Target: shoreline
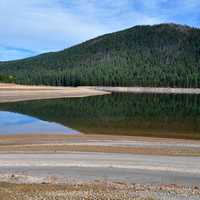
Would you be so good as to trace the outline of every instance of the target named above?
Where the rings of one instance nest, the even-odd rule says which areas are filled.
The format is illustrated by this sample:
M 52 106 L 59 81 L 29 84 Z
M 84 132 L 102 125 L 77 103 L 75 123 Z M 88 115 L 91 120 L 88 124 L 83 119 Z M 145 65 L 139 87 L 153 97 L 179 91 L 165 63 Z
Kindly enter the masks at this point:
M 53 153 L 49 154 L 22 154 L 0 154 L 0 177 L 2 181 L 9 182 L 15 181 L 18 183 L 39 183 L 39 181 L 44 182 L 50 177 L 58 183 L 64 184 L 69 181 L 87 183 L 85 182 L 103 181 L 105 180 L 113 182 L 148 184 L 154 184 L 158 185 L 165 184 L 174 184 L 188 186 L 199 186 L 200 174 L 199 163 L 200 165 L 200 157 L 178 157 L 168 156 L 144 155 L 120 153 L 101 153 L 79 152 L 67 152 L 56 154 Z
M 196 95 L 200 94 L 200 88 L 178 88 L 146 87 L 112 87 L 90 86 L 69 87 L 51 86 L 32 86 L 26 85 L 6 84 L 0 83 L 0 103 L 13 102 L 25 101 L 38 100 L 52 99 L 67 98 L 76 98 L 92 96 L 108 95 L 113 92 L 120 93 L 151 94 L 196 94 Z
M 41 135 L 20 135 L 0 136 L 0 154 L 19 154 L 23 153 L 26 154 L 30 154 L 34 153 L 39 154 L 43 153 L 46 154 L 55 154 L 73 152 L 108 153 L 122 153 L 146 155 L 169 156 L 177 156 L 200 157 L 200 141 L 196 140 L 173 139 L 163 138 L 142 137 L 132 136 L 96 135 L 87 135 L 83 134 L 73 135 Z
M 96 90 L 89 87 L 62 87 L 42 86 L 27 86 L 23 85 L 7 84 L 0 84 L 0 103 L 15 102 L 23 101 L 40 100 L 50 99 L 69 98 L 75 98 L 92 96 L 105 95 L 110 94 L 110 92 Z
M 93 88 L 100 91 L 114 92 L 125 93 L 138 93 L 161 94 L 200 94 L 200 88 L 180 88 L 156 87 L 104 87 L 96 86 L 94 87 L 89 87 L 93 89 Z
M 120 181 L 129 183 L 152 184 L 154 183 L 159 184 L 173 184 L 193 186 L 199 184 L 200 176 L 200 171 L 199 167 L 200 161 L 200 157 L 187 157 L 183 156 L 179 157 L 169 156 L 145 155 L 121 153 L 105 153 L 83 152 L 65 152 L 67 153 L 62 153 L 54 154 L 56 153 L 45 154 L 41 153 L 37 154 L 34 153 L 30 154 L 0 154 L 0 174 L 3 176 L 10 173 L 17 174 L 35 176 L 39 178 L 42 177 L 57 177 L 59 183 L 66 183 L 68 179 L 85 182 L 99 180 L 103 181 L 105 178 L 110 181 Z
M 159 138 L 137 137 L 131 136 L 87 135 L 81 134 L 79 135 L 20 135 L 0 136 L 0 196 L 8 196 L 10 199 L 23 200 L 22 196 L 31 198 L 32 196 L 45 199 L 54 199 L 55 195 L 59 200 L 66 199 L 84 199 L 87 194 L 88 199 L 107 199 L 105 196 L 113 200 L 117 198 L 126 200 L 131 199 L 142 200 L 157 199 L 166 195 L 166 200 L 179 200 L 185 197 L 195 200 L 200 197 L 200 187 L 199 183 L 200 177 L 200 141 L 192 140 Z

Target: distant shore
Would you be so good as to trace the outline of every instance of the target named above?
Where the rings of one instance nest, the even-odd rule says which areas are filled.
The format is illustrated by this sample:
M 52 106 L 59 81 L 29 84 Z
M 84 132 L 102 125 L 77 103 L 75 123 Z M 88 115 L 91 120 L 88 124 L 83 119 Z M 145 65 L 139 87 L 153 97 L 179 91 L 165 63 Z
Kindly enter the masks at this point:
M 63 98 L 86 97 L 90 96 L 94 96 L 110 94 L 113 92 L 130 93 L 147 93 L 168 94 L 200 94 L 200 88 L 171 88 L 137 87 L 109 87 L 91 86 L 69 87 L 47 86 L 30 86 L 26 85 L 6 84 L 0 83 L 0 103 L 13 102 L 26 101 L 31 100 L 54 99 Z
M 119 92 L 136 93 L 150 93 L 167 94 L 200 94 L 200 88 L 176 88 L 158 87 L 102 87 L 98 86 L 96 87 L 92 87 L 90 88 L 95 89 L 99 91 L 115 92 Z
M 110 94 L 110 92 L 103 91 L 99 91 L 91 88 L 85 87 L 62 87 L 42 86 L 35 86 L 8 84 L 1 84 L 0 82 L 0 103 L 13 102 L 25 101 L 32 100 L 53 99 L 62 98 L 66 98 L 85 97 L 90 96 L 103 95 Z

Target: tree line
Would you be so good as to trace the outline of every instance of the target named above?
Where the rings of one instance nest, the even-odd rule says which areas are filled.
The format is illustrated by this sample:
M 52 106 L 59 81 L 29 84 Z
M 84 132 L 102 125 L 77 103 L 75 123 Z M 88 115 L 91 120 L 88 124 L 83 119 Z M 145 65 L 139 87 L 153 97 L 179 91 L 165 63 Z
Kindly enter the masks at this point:
M 16 83 L 31 84 L 58 85 L 69 86 L 90 85 L 113 86 L 127 86 L 178 87 L 184 87 L 188 88 L 193 87 L 200 87 L 200 30 L 198 29 L 172 24 L 163 24 L 154 26 L 139 26 L 123 31 L 102 36 L 73 47 L 64 50 L 59 52 L 45 54 L 22 60 L 7 62 L 0 62 L 0 73 L 7 76 L 11 75 L 16 78 Z

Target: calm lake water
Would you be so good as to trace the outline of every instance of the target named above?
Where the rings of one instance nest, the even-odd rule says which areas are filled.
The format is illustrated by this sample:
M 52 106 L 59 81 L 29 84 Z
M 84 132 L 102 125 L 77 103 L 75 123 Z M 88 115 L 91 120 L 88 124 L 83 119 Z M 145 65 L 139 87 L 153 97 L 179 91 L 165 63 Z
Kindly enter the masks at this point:
M 78 132 L 64 126 L 56 123 L 52 123 L 40 120 L 34 117 L 33 117 L 26 115 L 10 112 L 8 112 L 0 111 L 0 134 L 6 135 L 21 134 L 77 134 Z
M 200 139 L 200 95 L 187 95 L 133 94 L 125 94 L 119 93 L 110 95 L 83 98 L 35 101 L 12 103 L 0 104 L 0 111 L 7 111 L 0 114 L 0 133 L 10 132 L 13 127 L 17 129 L 21 127 L 20 131 L 24 133 L 32 132 L 36 132 L 45 124 L 47 129 L 44 130 L 51 130 L 51 132 L 67 127 L 88 134 L 109 134 L 147 136 L 165 137 L 184 138 L 189 138 Z M 11 113 L 18 113 L 24 115 L 13 114 Z M 66 128 L 66 134 L 69 129 Z

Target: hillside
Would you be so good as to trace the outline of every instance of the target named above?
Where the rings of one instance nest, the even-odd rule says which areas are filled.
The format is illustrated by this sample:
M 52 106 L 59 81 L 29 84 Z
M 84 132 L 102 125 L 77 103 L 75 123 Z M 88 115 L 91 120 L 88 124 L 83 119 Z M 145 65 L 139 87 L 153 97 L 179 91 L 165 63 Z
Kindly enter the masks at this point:
M 148 86 L 193 87 L 200 87 L 200 29 L 193 28 L 186 26 L 171 24 L 162 24 L 151 26 L 138 26 L 122 31 L 105 35 L 88 41 L 76 46 L 64 50 L 59 52 L 52 52 L 21 60 L 5 62 L 0 62 L 0 75 L 6 77 L 13 76 L 17 83 L 30 84 L 64 85 L 64 86 L 91 85 L 116 86 Z

